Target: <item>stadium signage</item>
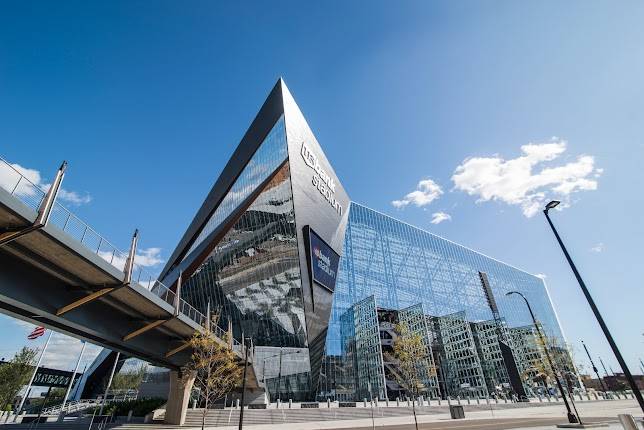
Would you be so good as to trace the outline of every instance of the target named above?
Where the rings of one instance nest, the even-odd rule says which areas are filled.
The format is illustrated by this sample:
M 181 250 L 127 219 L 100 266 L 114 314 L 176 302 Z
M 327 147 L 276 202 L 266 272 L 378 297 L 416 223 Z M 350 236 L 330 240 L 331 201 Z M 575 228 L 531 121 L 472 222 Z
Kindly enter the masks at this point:
M 301 154 L 306 165 L 314 171 L 312 178 L 312 184 L 325 199 L 334 209 L 341 216 L 343 212 L 343 207 L 335 198 L 335 191 L 336 185 L 335 181 L 324 169 L 321 165 L 318 158 L 303 141 L 301 149 Z
M 309 231 L 309 245 L 311 262 L 310 266 L 313 280 L 333 293 L 335 287 L 340 256 L 310 228 Z

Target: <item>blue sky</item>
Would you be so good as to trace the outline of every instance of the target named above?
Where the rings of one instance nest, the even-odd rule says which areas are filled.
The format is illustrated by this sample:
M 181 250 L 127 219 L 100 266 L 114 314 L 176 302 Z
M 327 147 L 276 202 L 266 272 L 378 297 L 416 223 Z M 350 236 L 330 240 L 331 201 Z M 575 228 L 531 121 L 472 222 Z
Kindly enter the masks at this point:
M 125 249 L 133 229 L 139 227 L 147 264 L 157 271 L 170 253 L 277 78 L 283 76 L 352 199 L 528 271 L 545 276 L 565 330 L 581 361 L 580 338 L 617 371 L 618 367 L 540 211 L 535 209 L 551 198 L 563 199 L 567 207 L 552 216 L 631 367 L 639 374 L 637 357 L 644 357 L 644 289 L 641 281 L 644 137 L 644 4 L 640 2 L 545 1 L 539 2 L 383 2 L 239 2 L 67 2 L 4 2 L 0 16 L 0 157 L 40 173 L 43 184 L 50 180 L 63 158 L 70 162 L 65 182 L 67 205 L 117 245 Z M 25 342 L 27 328 L 3 316 L 0 320 L 0 355 L 7 357 Z M 47 359 L 55 365 L 71 367 L 74 357 L 69 347 Z

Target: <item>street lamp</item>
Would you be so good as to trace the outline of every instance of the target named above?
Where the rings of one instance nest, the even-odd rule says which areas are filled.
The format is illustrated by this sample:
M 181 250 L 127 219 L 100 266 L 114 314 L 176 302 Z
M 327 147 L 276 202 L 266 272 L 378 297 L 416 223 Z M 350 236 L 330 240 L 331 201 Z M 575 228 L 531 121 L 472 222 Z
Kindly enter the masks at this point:
M 581 424 L 581 420 L 572 413 L 564 390 L 562 386 L 554 364 L 552 360 L 544 337 L 540 329 L 530 304 L 526 298 L 522 293 L 515 291 L 506 292 L 506 296 L 516 294 L 523 298 L 526 304 L 539 337 L 543 345 L 545 354 L 552 371 L 566 408 L 567 410 L 567 416 L 569 423 L 577 423 Z
M 601 388 L 606 392 L 608 391 L 605 386 L 592 359 L 590 354 L 589 353 L 588 349 L 582 339 L 582 341 L 581 342 L 590 361 L 592 368 L 596 375 L 597 376 L 600 387 Z
M 563 243 L 548 214 L 549 210 L 560 204 L 560 201 L 551 201 L 546 206 L 543 212 L 568 262 L 602 330 L 613 352 L 625 375 L 642 411 L 644 412 L 644 399 L 627 366 L 605 322 L 586 286 Z

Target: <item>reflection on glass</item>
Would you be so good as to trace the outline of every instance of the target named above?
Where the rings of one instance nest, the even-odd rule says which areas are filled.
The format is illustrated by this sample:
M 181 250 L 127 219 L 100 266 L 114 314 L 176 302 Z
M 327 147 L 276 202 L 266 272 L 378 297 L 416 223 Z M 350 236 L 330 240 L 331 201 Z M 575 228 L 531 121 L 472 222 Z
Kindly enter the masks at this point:
M 372 296 L 378 308 L 398 311 L 417 328 L 423 325 L 411 309 L 421 309 L 426 319 L 427 340 L 431 343 L 432 356 L 437 376 L 427 379 L 427 385 L 436 388 L 437 395 L 482 395 L 500 392 L 499 387 L 507 393 L 508 378 L 499 347 L 499 335 L 510 345 L 519 371 L 529 394 L 532 383 L 529 376 L 542 356 L 531 331 L 532 321 L 522 302 L 505 298 L 505 293 L 512 290 L 520 291 L 528 297 L 541 324 L 551 338 L 561 341 L 561 332 L 542 279 L 358 204 L 351 204 L 326 344 L 326 357 L 324 361 L 319 397 L 332 397 L 341 391 L 334 384 L 331 375 L 342 374 L 345 380 L 355 381 L 354 392 L 362 388 L 355 361 L 356 351 L 347 348 L 343 342 L 347 328 L 347 314 L 355 305 Z M 479 277 L 478 271 L 486 273 L 500 313 L 500 320 L 494 320 Z M 335 369 L 340 361 L 343 367 L 342 372 Z
M 265 180 L 273 173 L 278 166 L 286 160 L 287 156 L 286 135 L 283 115 L 273 127 L 224 198 L 205 225 L 186 254 L 189 255 L 214 230 Z
M 301 399 L 309 392 L 310 368 L 301 285 L 301 278 L 291 186 L 289 164 L 285 162 L 282 167 L 275 171 L 257 197 L 216 244 L 195 272 L 183 283 L 182 292 L 183 298 L 204 313 L 209 303 L 212 309 L 221 313 L 220 326 L 226 330 L 230 321 L 235 338 L 251 337 L 256 348 L 256 359 L 255 366 L 260 379 L 264 381 L 272 397 L 279 396 L 286 398 Z M 281 348 L 283 353 L 280 368 L 275 367 Z M 264 365 L 260 362 L 271 355 L 278 355 Z

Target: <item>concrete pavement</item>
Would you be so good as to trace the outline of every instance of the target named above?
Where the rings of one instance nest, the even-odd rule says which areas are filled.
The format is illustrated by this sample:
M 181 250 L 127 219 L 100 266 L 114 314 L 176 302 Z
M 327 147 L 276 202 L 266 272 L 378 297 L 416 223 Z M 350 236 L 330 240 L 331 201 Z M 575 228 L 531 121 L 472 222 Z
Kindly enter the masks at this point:
M 543 428 L 553 429 L 556 424 L 567 422 L 563 404 L 549 406 L 503 409 L 495 409 L 466 412 L 466 418 L 462 420 L 451 420 L 449 413 L 442 413 L 418 416 L 419 428 L 439 430 L 444 429 L 463 429 L 494 430 L 498 429 Z M 635 400 L 617 400 L 580 403 L 577 406 L 583 421 L 594 422 L 610 420 L 617 423 L 617 414 L 629 414 L 641 418 L 642 414 Z M 243 426 L 248 430 L 265 430 L 279 428 L 279 430 L 324 430 L 347 429 L 368 429 L 372 427 L 372 419 L 333 421 L 269 425 Z M 375 413 L 373 424 L 377 429 L 405 430 L 414 428 L 414 421 L 412 416 L 402 417 L 378 418 Z M 237 425 L 228 427 L 213 427 L 210 429 L 227 430 L 235 430 Z

